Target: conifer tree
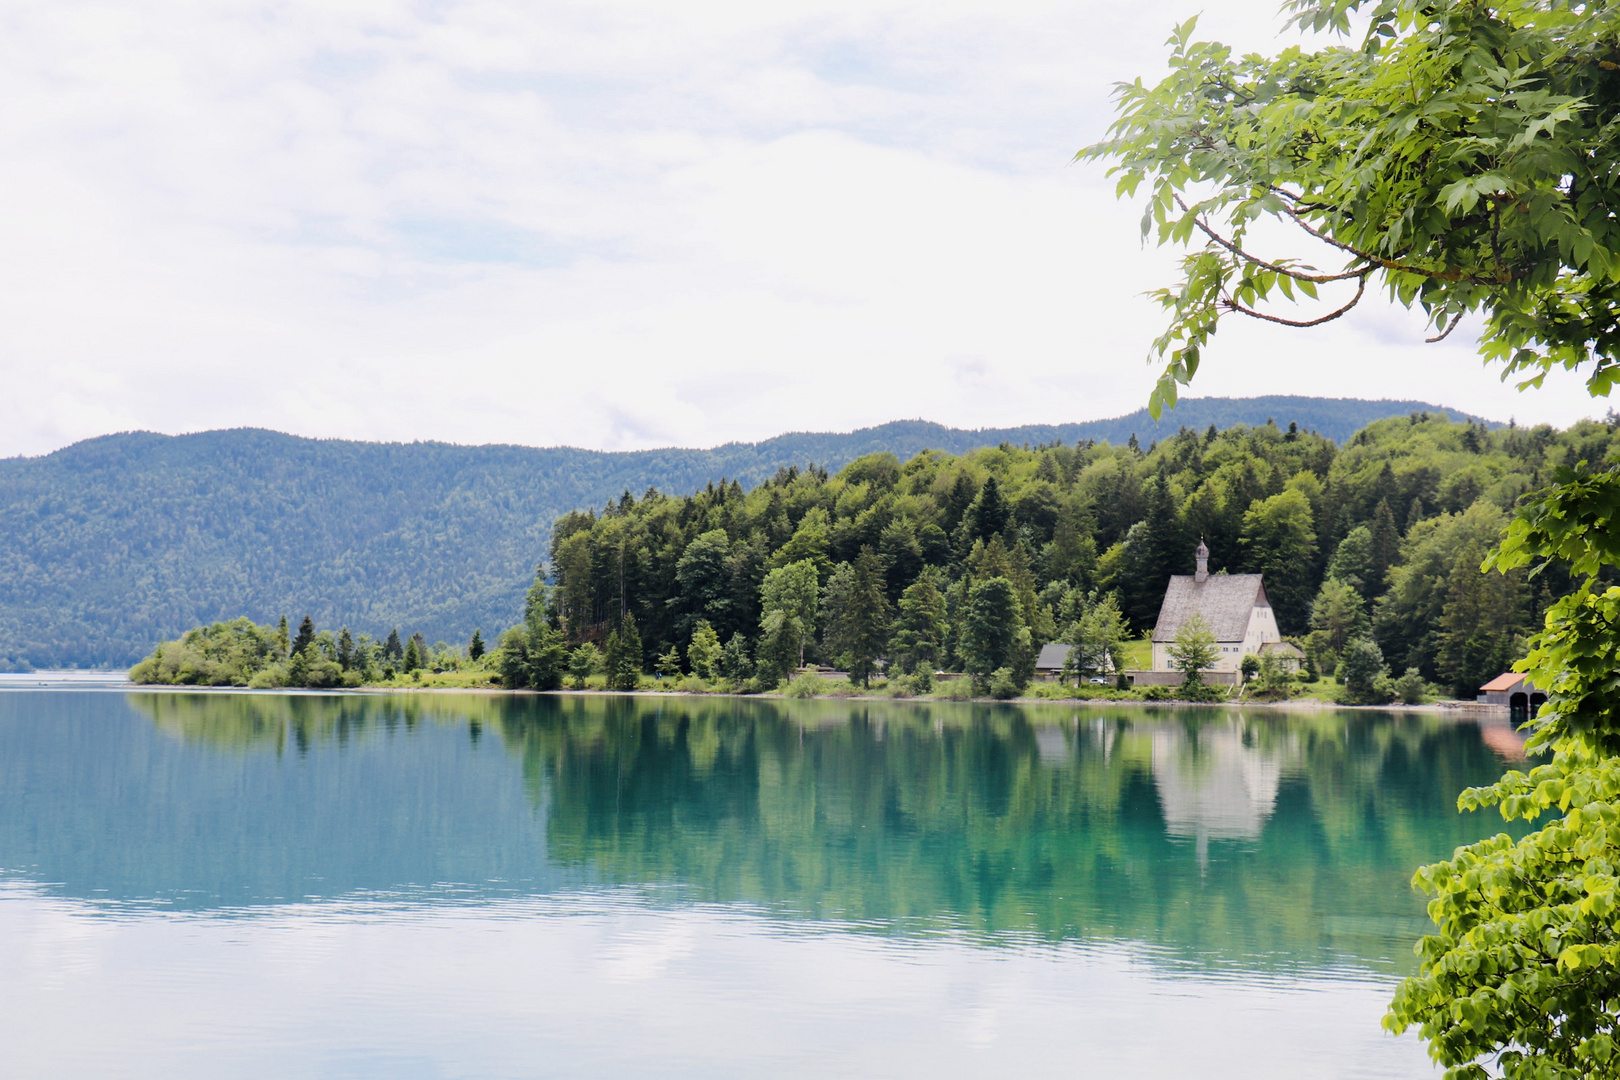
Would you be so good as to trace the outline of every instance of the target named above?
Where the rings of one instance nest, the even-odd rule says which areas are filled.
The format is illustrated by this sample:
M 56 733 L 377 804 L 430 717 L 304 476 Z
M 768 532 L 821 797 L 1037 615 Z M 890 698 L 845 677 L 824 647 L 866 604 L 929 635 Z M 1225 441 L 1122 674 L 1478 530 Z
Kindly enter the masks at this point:
M 603 655 L 594 643 L 587 641 L 576 647 L 569 655 L 568 673 L 573 677 L 573 687 L 577 690 L 585 690 L 588 679 L 602 669 Z
M 344 671 L 348 671 L 355 666 L 357 657 L 354 642 L 349 630 L 346 626 L 341 629 L 337 647 L 337 662 Z
M 994 476 L 989 476 L 986 480 L 969 512 L 970 534 L 969 541 L 976 539 L 989 541 L 992 537 L 1006 532 L 1011 519 L 1011 508 L 1003 495 L 1000 484 Z
M 976 686 L 983 687 L 995 671 L 1012 665 L 1021 634 L 1028 638 L 1014 585 L 1005 577 L 994 577 L 973 584 L 968 593 L 966 610 L 963 615 L 961 652 L 965 670 L 973 677 Z
M 1249 570 L 1264 574 L 1264 586 L 1275 610 L 1280 629 L 1288 633 L 1302 633 L 1310 616 L 1312 573 L 1316 552 L 1316 535 L 1311 507 L 1305 495 L 1294 489 L 1289 489 L 1253 505 L 1245 515 L 1242 541 Z
M 891 618 L 891 613 L 885 589 L 881 564 L 870 546 L 863 546 L 854 563 L 842 565 L 828 584 L 828 646 L 845 666 L 851 680 L 866 686 L 887 643 Z
M 315 629 L 311 618 L 307 613 L 300 624 L 298 632 L 291 644 L 291 650 L 293 654 L 303 653 L 313 644 L 315 636 Z
M 753 676 L 753 663 L 750 655 L 748 639 L 738 631 L 725 645 L 720 663 L 719 675 L 735 683 L 742 683 Z
M 484 656 L 486 651 L 485 643 L 481 635 L 481 629 L 475 629 L 469 644 L 468 653 L 469 659 L 476 662 Z
M 283 614 L 279 619 L 276 636 L 280 657 L 284 658 L 288 656 L 290 649 L 290 638 L 287 617 Z
M 687 650 L 688 665 L 693 673 L 702 679 L 712 679 L 720 676 L 721 659 L 724 649 L 712 625 L 706 620 L 699 620 Z
M 634 617 L 626 614 L 610 634 L 606 646 L 603 663 L 609 690 L 632 691 L 636 689 L 643 671 L 643 657 L 641 637 Z
M 1481 574 L 1478 568 L 1487 553 L 1487 545 L 1476 540 L 1463 548 L 1456 558 L 1440 623 L 1439 648 L 1435 666 L 1438 673 L 1457 697 L 1472 696 L 1485 681 L 1511 669 L 1513 664 L 1524 652 L 1523 629 L 1523 580 L 1521 572 Z
M 937 574 L 925 573 L 902 593 L 896 629 L 891 647 L 891 658 L 899 670 L 912 676 L 925 671 L 930 675 L 944 660 L 949 634 L 945 596 L 938 587 Z
M 399 661 L 403 659 L 404 651 L 397 627 L 391 630 L 385 643 L 383 653 L 384 659 Z
M 1367 596 L 1378 596 L 1384 591 L 1388 578 L 1388 572 L 1397 560 L 1401 538 L 1388 500 L 1381 498 L 1376 505 L 1370 530 L 1370 558 L 1368 568 L 1368 580 L 1365 585 Z

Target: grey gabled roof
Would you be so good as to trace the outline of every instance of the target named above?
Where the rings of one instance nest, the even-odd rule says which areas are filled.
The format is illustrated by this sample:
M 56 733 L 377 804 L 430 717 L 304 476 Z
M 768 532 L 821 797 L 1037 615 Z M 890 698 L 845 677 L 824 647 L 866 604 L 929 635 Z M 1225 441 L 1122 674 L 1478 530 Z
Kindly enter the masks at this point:
M 1072 646 L 1067 644 L 1053 643 L 1041 646 L 1035 666 L 1037 670 L 1061 670 L 1065 663 Z
M 1152 639 L 1156 643 L 1173 641 L 1185 621 L 1195 612 L 1201 614 L 1212 630 L 1217 641 L 1241 641 L 1245 636 L 1253 608 L 1258 605 L 1269 606 L 1260 574 L 1216 574 L 1199 583 L 1192 575 L 1171 576 Z

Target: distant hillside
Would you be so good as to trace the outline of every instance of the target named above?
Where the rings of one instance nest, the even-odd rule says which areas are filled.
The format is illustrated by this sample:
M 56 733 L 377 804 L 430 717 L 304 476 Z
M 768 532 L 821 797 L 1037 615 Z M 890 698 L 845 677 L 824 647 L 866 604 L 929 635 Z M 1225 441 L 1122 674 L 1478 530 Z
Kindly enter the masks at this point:
M 1418 411 L 1461 413 L 1420 402 L 1266 396 L 1252 399 L 1187 399 L 1159 426 L 1142 411 L 1122 418 L 1078 424 L 970 431 L 905 420 L 845 434 L 792 433 L 754 444 L 612 453 L 565 448 L 374 443 L 307 439 L 252 428 L 179 436 L 133 433 L 90 439 L 42 457 L 0 460 L 0 668 L 128 665 L 162 639 L 198 623 L 244 614 L 260 620 L 311 613 L 319 624 L 382 633 L 394 626 L 421 630 L 428 639 L 462 640 L 477 626 L 489 634 L 516 620 L 526 582 L 545 552 L 551 523 L 567 510 L 601 505 L 624 490 L 686 492 L 727 476 L 749 487 L 787 465 L 813 462 L 833 470 L 866 453 L 886 450 L 905 458 L 930 447 L 956 453 L 1001 442 L 1152 441 L 1179 428 L 1293 422 L 1341 442 L 1371 420 Z

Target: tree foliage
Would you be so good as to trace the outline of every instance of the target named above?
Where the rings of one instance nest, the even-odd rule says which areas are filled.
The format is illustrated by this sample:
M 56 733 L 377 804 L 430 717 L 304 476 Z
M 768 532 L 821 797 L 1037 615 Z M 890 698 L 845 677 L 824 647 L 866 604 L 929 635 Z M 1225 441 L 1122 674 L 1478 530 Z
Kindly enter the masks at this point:
M 1215 634 L 1201 614 L 1194 612 L 1181 625 L 1167 651 L 1176 670 L 1182 673 L 1184 690 L 1199 696 L 1202 691 L 1202 672 L 1213 669 L 1219 658 Z
M 1584 367 L 1592 393 L 1605 395 L 1616 379 L 1620 340 L 1620 221 L 1609 209 L 1620 200 L 1612 127 L 1620 86 L 1612 67 L 1615 13 L 1608 4 L 1534 0 L 1289 0 L 1295 24 L 1348 34 L 1353 17 L 1366 29 L 1359 42 L 1236 56 L 1228 46 L 1194 39 L 1195 20 L 1178 27 L 1171 38 L 1170 76 L 1156 85 L 1125 84 L 1111 137 L 1081 155 L 1112 160 L 1121 193 L 1147 192 L 1144 235 L 1194 248 L 1183 259 L 1181 281 L 1156 293 L 1171 322 L 1153 348 L 1166 362 L 1150 408 L 1175 404 L 1178 387 L 1190 381 L 1221 318 L 1232 313 L 1305 327 L 1338 318 L 1377 285 L 1402 304 L 1419 306 L 1440 338 L 1471 313 L 1483 315 L 1482 353 L 1534 385 L 1553 367 Z M 1297 239 L 1298 256 L 1257 250 L 1265 221 L 1278 223 Z M 1319 288 L 1332 296 L 1298 317 L 1274 312 L 1275 301 L 1317 300 Z M 1311 264 L 1322 257 L 1338 262 L 1324 270 Z
M 1527 388 L 1556 368 L 1581 370 L 1593 396 L 1607 396 L 1620 374 L 1620 161 L 1616 152 L 1620 9 L 1604 0 L 1289 0 L 1295 25 L 1361 39 L 1264 57 L 1194 40 L 1191 21 L 1172 35 L 1171 75 L 1156 86 L 1126 85 L 1111 139 L 1081 153 L 1115 160 L 1120 192 L 1148 191 L 1144 230 L 1163 243 L 1192 244 L 1179 282 L 1156 293 L 1171 321 L 1153 349 L 1166 363 L 1149 409 L 1173 405 L 1223 316 L 1240 315 L 1296 326 L 1320 325 L 1350 311 L 1374 284 L 1426 315 L 1438 341 L 1471 315 L 1481 320 L 1480 352 Z M 1380 472 L 1365 551 L 1352 551 L 1336 569 L 1367 584 L 1385 571 L 1390 583 L 1376 604 L 1375 630 L 1415 683 L 1431 656 L 1457 685 L 1471 682 L 1518 652 L 1528 565 L 1556 598 L 1520 667 L 1548 696 L 1529 742 L 1552 760 L 1461 796 L 1463 808 L 1496 805 L 1507 819 L 1558 818 L 1518 842 L 1501 834 L 1417 873 L 1438 931 L 1420 943 L 1421 970 L 1401 986 L 1384 1023 L 1396 1033 L 1417 1024 L 1450 1077 L 1566 1078 L 1619 1076 L 1620 956 L 1616 909 L 1620 795 L 1620 590 L 1607 577 L 1620 555 L 1620 479 L 1611 454 L 1579 452 L 1552 470 L 1552 485 L 1526 502 L 1497 553 L 1486 555 L 1514 498 L 1480 498 L 1501 480 L 1470 466 L 1444 475 L 1452 506 L 1426 521 L 1427 501 L 1401 499 L 1393 469 Z M 1387 694 L 1378 644 L 1362 638 L 1346 648 L 1342 672 L 1352 697 Z M 1279 224 L 1299 241 L 1298 254 L 1259 253 L 1257 223 Z M 1295 318 L 1278 303 L 1317 299 L 1320 286 L 1333 297 Z M 1479 437 L 1471 426 L 1461 448 L 1471 452 Z M 1326 256 L 1338 264 L 1322 271 L 1308 261 Z
M 1330 569 L 1354 584 L 1376 640 L 1398 670 L 1415 665 L 1425 679 L 1461 690 L 1499 650 L 1464 641 L 1481 627 L 1444 617 L 1459 574 L 1474 572 L 1482 549 L 1524 492 L 1548 482 L 1559 465 L 1620 457 L 1620 430 L 1590 421 L 1566 430 L 1485 427 L 1420 413 L 1378 422 L 1339 445 L 1306 431 L 1272 425 L 1177 433 L 1141 451 L 1101 444 L 986 447 L 960 457 L 930 451 L 903 463 L 884 453 L 860 459 L 834 475 L 815 468 L 786 469 L 753 489 L 715 483 L 687 496 L 621 497 L 598 512 L 569 514 L 556 523 L 549 564 L 557 623 L 571 643 L 605 644 L 623 605 L 635 618 L 650 659 L 678 646 L 688 657 L 697 626 L 706 621 L 720 644 L 739 635 L 766 688 L 803 663 L 845 665 L 842 625 L 828 616 L 846 582 L 838 570 L 871 550 L 893 620 L 892 633 L 875 654 L 900 671 L 965 670 L 963 619 L 974 584 L 998 576 L 1012 583 L 1029 638 L 1028 663 L 1041 644 L 1068 639 L 1090 593 L 1114 598 L 1132 635 L 1153 626 L 1169 575 L 1193 571 L 1192 549 L 1203 536 L 1213 572 L 1261 570 L 1285 635 L 1309 634 L 1313 607 Z M 1521 584 L 1488 598 L 1461 597 L 1453 610 L 1483 610 L 1484 600 L 1513 607 L 1487 628 L 1508 647 L 1566 585 L 1560 578 L 1527 588 Z M 1364 632 L 1361 615 L 1342 613 L 1338 641 Z M 926 579 L 909 609 L 904 597 Z

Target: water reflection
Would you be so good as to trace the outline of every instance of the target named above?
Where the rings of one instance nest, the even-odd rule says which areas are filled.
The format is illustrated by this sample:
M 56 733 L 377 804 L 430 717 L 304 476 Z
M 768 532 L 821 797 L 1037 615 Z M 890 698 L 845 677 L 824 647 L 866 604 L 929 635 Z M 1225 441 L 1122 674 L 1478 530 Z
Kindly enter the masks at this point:
M 965 936 L 988 942 L 1136 941 L 1191 964 L 1237 963 L 1247 971 L 1349 963 L 1384 972 L 1405 969 L 1423 908 L 1406 884 L 1414 867 L 1500 826 L 1499 820 L 1455 813 L 1456 791 L 1499 775 L 1504 761 L 1475 724 L 1434 716 L 1357 713 L 792 702 L 683 698 L 16 693 L 0 695 L 0 866 L 67 898 L 205 909 L 260 906 L 358 894 L 433 894 L 468 901 L 606 887 L 640 890 L 656 904 L 719 903 L 888 934 Z

